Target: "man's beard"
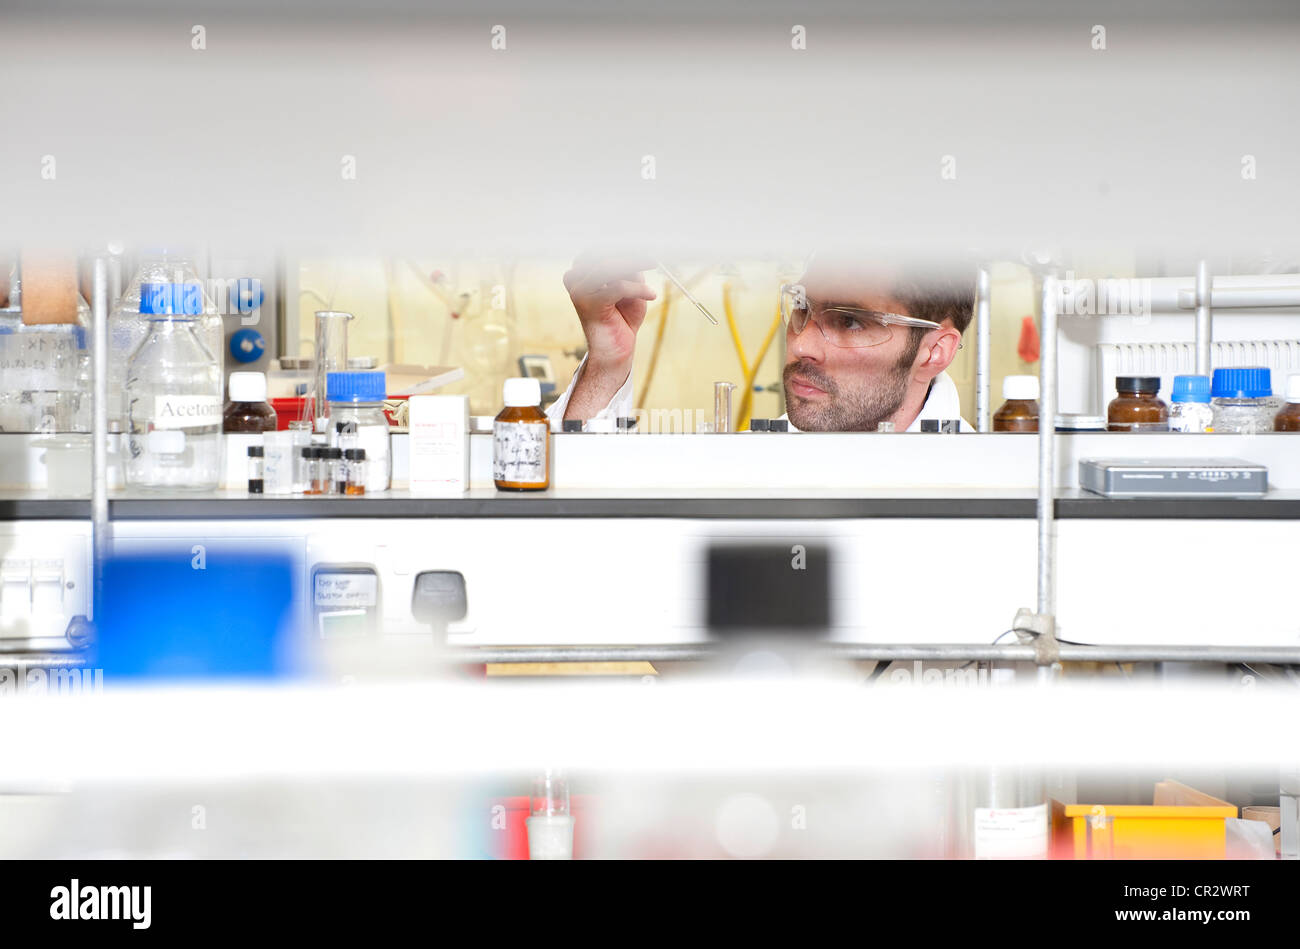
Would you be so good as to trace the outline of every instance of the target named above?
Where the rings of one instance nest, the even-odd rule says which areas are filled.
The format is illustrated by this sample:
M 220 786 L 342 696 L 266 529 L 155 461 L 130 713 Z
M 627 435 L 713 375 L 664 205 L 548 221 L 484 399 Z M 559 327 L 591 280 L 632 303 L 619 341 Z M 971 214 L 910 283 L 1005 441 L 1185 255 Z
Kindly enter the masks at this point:
M 846 391 L 813 364 L 802 361 L 787 364 L 783 372 L 788 416 L 795 427 L 802 431 L 876 431 L 879 423 L 892 417 L 900 408 L 905 398 L 911 369 L 911 361 L 894 365 L 885 375 L 876 374 L 865 379 L 862 384 Z M 794 395 L 789 388 L 791 375 L 797 375 L 826 392 L 829 398 L 823 403 L 817 404 Z

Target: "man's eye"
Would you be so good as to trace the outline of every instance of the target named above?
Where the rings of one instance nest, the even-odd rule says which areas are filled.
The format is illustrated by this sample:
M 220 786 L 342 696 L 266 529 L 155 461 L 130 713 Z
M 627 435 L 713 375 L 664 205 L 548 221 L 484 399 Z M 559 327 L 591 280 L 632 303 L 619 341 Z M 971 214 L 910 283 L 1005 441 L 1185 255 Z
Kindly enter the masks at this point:
M 864 323 L 858 318 L 846 313 L 841 312 L 836 314 L 836 327 L 845 331 L 855 331 L 864 328 Z

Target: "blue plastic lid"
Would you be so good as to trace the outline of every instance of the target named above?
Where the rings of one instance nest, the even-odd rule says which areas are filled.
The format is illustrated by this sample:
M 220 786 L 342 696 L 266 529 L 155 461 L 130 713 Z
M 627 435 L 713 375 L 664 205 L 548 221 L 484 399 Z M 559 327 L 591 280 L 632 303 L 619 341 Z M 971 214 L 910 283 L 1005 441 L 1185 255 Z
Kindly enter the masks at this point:
M 382 402 L 386 395 L 386 377 L 383 371 L 350 371 L 348 372 L 327 372 L 327 401 L 334 402 L 373 403 Z
M 1233 367 L 1213 370 L 1212 398 L 1264 398 L 1272 395 L 1271 378 L 1271 370 L 1264 367 Z
M 202 288 L 200 284 L 191 282 L 178 284 L 166 283 L 145 283 L 141 285 L 141 300 L 139 312 L 143 315 L 197 315 L 203 312 Z
M 1211 399 L 1211 381 L 1209 377 L 1198 375 L 1179 375 L 1174 377 L 1171 396 L 1171 402 L 1209 403 Z

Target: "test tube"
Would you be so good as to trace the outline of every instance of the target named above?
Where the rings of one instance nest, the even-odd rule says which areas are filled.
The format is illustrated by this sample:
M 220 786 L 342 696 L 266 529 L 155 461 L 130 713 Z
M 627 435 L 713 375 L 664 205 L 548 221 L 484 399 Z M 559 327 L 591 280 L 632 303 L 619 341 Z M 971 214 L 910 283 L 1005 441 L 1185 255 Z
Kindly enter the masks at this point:
M 731 433 L 731 403 L 732 391 L 736 388 L 734 384 L 727 382 L 715 382 L 714 423 L 714 431 L 720 433 Z

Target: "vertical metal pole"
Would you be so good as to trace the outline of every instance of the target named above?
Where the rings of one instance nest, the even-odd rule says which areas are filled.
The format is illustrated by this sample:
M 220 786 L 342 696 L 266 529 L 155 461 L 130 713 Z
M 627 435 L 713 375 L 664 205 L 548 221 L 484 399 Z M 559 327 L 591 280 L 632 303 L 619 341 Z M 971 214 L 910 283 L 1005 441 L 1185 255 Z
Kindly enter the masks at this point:
M 92 480 L 91 511 L 93 570 L 91 609 L 92 619 L 99 603 L 103 565 L 109 549 L 108 493 L 107 472 L 108 404 L 108 329 L 109 293 L 106 261 L 98 256 L 93 263 L 92 294 L 92 357 L 93 365 Z
M 1209 274 L 1207 261 L 1199 260 L 1197 267 L 1195 292 L 1196 300 L 1195 344 L 1195 374 L 1209 376 L 1211 372 L 1212 314 L 1212 280 Z
M 1056 275 L 1049 273 L 1043 277 L 1041 314 L 1040 375 L 1039 471 L 1037 515 L 1038 519 L 1038 568 L 1037 613 L 1046 616 L 1054 616 L 1056 604 L 1054 570 L 1055 544 L 1054 504 L 1056 459 L 1054 422 L 1057 404 L 1057 313 L 1059 285 Z
M 977 431 L 982 433 L 991 431 L 990 390 L 991 329 L 990 322 L 990 275 L 987 267 L 980 267 L 978 272 L 975 316 L 977 332 L 976 343 L 976 400 Z

